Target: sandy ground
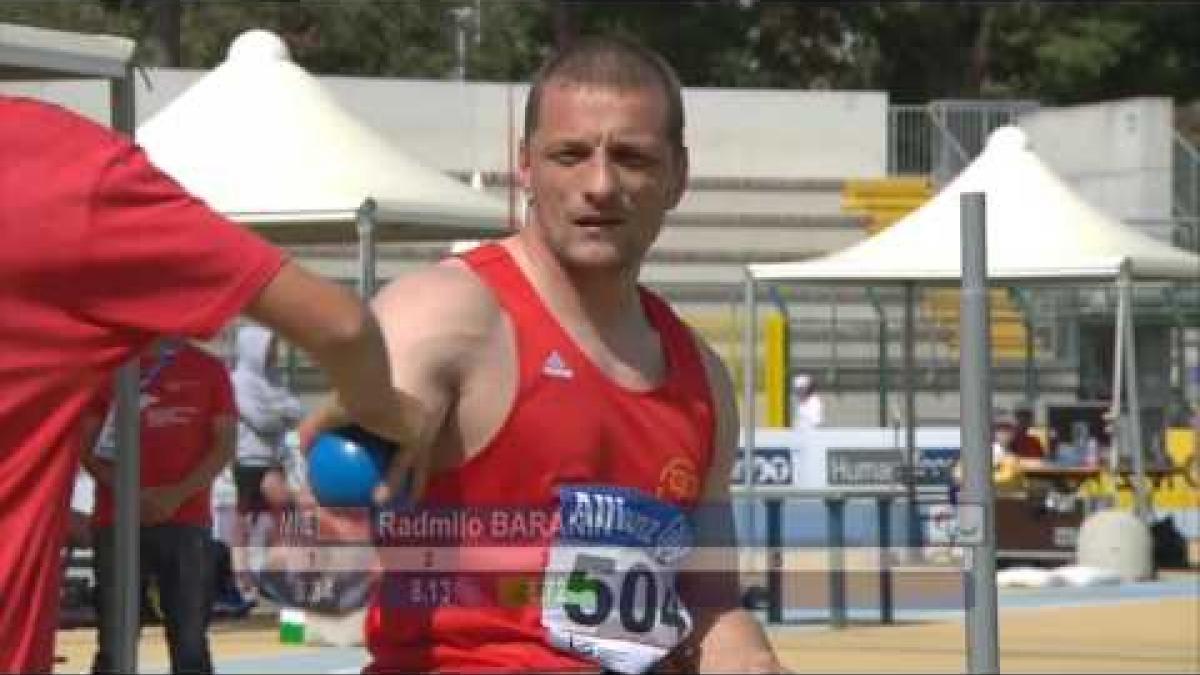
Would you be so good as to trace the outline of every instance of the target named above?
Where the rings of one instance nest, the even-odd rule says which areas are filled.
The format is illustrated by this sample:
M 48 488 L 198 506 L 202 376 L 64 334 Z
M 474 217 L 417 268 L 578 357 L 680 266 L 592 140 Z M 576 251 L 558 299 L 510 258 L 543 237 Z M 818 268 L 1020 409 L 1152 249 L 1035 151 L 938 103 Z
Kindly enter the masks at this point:
M 1200 597 L 1176 599 L 1132 600 L 1095 606 L 1005 609 L 1000 612 L 1000 664 L 1002 672 L 1053 672 L 1057 673 L 1152 672 L 1200 673 Z M 959 619 L 902 623 L 893 625 L 855 624 L 841 630 L 832 630 L 819 623 L 771 628 L 771 637 L 784 663 L 797 672 L 965 672 L 967 668 L 963 620 Z M 277 655 L 282 659 L 321 648 L 280 645 L 274 617 L 263 616 L 214 626 L 210 635 L 218 668 L 223 661 Z M 85 672 L 89 666 L 95 638 L 92 629 L 60 630 L 57 651 L 62 659 L 55 672 Z M 164 668 L 168 662 L 161 627 L 144 630 L 139 653 L 143 668 Z

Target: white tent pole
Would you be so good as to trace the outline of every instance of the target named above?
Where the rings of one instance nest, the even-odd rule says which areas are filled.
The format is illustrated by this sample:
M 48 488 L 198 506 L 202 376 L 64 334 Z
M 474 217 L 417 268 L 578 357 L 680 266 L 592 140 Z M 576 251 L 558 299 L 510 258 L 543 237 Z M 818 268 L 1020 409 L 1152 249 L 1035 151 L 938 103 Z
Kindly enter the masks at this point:
M 1124 324 L 1125 339 L 1124 344 L 1126 374 L 1125 383 L 1130 419 L 1128 425 L 1133 476 L 1134 510 L 1139 519 L 1149 526 L 1151 518 L 1151 506 L 1145 478 L 1145 451 L 1142 440 L 1141 414 L 1136 357 L 1136 347 L 1132 281 L 1128 264 L 1122 267 L 1119 279 L 1120 297 L 1126 308 Z
M 116 638 L 115 652 L 111 655 L 114 672 L 137 673 L 140 608 L 140 552 L 139 548 L 140 522 L 140 406 L 139 365 L 136 357 L 118 369 L 115 384 L 116 478 L 114 488 L 113 561 L 115 593 L 111 596 L 114 600 L 106 610 Z M 127 66 L 124 78 L 110 80 L 113 128 L 133 138 L 135 125 L 135 97 L 132 67 Z
M 1117 307 L 1114 330 L 1113 377 L 1110 414 L 1112 429 L 1110 444 L 1109 469 L 1111 474 L 1115 479 L 1119 470 L 1119 452 L 1125 444 L 1124 423 L 1122 407 L 1123 398 L 1125 317 L 1127 313 L 1126 299 L 1120 289 L 1120 277 L 1116 282 L 1117 297 Z
M 376 279 L 376 250 L 375 223 L 376 201 L 368 198 L 358 209 L 356 215 L 356 222 L 359 250 L 359 273 L 358 286 L 361 297 L 366 303 L 374 294 Z

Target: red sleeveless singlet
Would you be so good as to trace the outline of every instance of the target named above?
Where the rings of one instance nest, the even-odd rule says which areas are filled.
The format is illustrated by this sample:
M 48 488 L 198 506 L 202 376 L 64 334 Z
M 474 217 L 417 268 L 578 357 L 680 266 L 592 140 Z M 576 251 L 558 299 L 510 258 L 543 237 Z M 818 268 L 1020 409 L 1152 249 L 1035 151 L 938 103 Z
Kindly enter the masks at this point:
M 700 353 L 692 335 L 663 300 L 642 288 L 642 305 L 665 350 L 666 374 L 660 387 L 638 393 L 619 386 L 590 361 L 551 314 L 508 252 L 494 243 L 469 251 L 462 258 L 493 294 L 514 328 L 519 377 L 514 401 L 500 429 L 477 455 L 456 468 L 432 476 L 420 508 L 443 515 L 443 529 L 462 535 L 458 544 L 439 550 L 429 572 L 392 571 L 377 593 L 366 619 L 366 641 L 373 660 L 367 671 L 543 671 L 598 670 L 596 665 L 547 643 L 538 600 L 522 594 L 539 578 L 552 534 L 538 516 L 557 511 L 558 486 L 582 484 L 635 488 L 656 499 L 687 509 L 696 504 L 714 452 L 715 411 Z M 480 568 L 494 568 L 495 574 L 479 575 Z M 517 535 L 503 542 L 506 527 Z M 525 572 L 523 576 L 504 574 L 516 568 Z

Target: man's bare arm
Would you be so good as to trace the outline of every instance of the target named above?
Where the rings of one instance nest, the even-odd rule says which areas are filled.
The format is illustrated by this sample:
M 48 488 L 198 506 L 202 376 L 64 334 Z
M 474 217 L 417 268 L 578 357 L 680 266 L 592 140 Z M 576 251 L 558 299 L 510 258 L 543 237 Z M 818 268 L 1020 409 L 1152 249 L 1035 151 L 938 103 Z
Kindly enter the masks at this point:
M 326 373 L 341 405 L 349 416 L 363 426 L 406 447 L 414 444 L 422 415 L 420 405 L 414 399 L 399 392 L 392 386 L 387 351 L 378 322 L 367 306 L 348 291 L 309 272 L 301 266 L 288 262 L 245 309 L 247 315 L 281 334 L 285 339 L 307 352 Z
M 689 655 L 689 669 L 695 672 L 748 672 L 761 673 L 786 672 L 779 663 L 760 623 L 747 611 L 740 607 L 738 560 L 730 499 L 729 482 L 738 440 L 738 416 L 729 377 L 720 359 L 708 347 L 703 347 L 717 418 L 715 457 L 706 479 L 702 500 L 697 510 L 697 547 L 688 567 L 681 571 L 681 592 L 695 618 L 695 630 Z
M 409 460 L 390 464 L 384 492 L 376 490 L 375 501 L 382 502 L 404 484 L 411 471 L 413 496 L 419 495 L 434 463 L 430 451 L 460 393 L 463 374 L 477 356 L 499 314 L 490 294 L 461 263 L 449 262 L 394 279 L 376 295 L 371 306 L 379 320 L 387 347 L 391 378 L 397 390 L 418 403 L 409 424 L 413 434 Z M 345 424 L 348 416 L 329 400 L 309 414 L 298 428 L 304 448 L 320 430 Z

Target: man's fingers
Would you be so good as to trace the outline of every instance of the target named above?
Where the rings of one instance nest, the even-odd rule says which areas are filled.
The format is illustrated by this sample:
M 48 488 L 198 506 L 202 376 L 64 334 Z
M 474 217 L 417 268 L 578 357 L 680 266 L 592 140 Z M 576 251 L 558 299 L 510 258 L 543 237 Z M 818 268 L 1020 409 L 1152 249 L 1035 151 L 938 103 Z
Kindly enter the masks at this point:
M 311 448 L 317 436 L 325 430 L 349 424 L 349 418 L 338 402 L 335 396 L 329 396 L 296 426 L 296 430 L 301 452 L 306 455 Z
M 431 474 L 432 457 L 429 448 L 422 448 L 417 451 L 398 450 L 391 458 L 383 479 L 373 495 L 376 504 L 382 505 L 390 503 L 399 498 L 410 503 L 415 503 L 421 499 Z
M 412 469 L 410 473 L 410 499 L 415 502 L 422 498 L 431 473 L 431 458 L 428 452 L 424 452 L 418 461 L 414 461 Z

